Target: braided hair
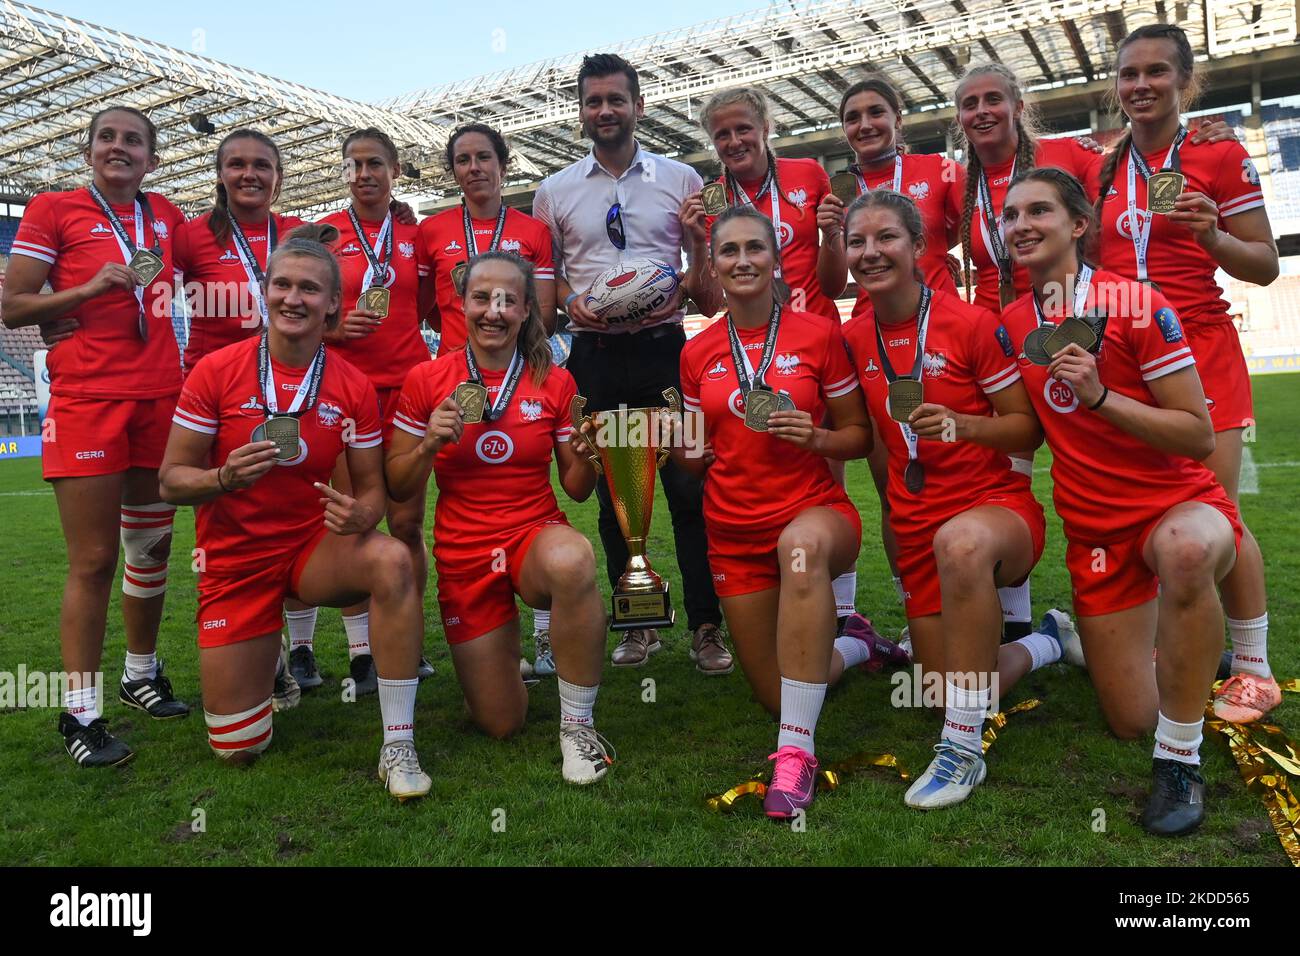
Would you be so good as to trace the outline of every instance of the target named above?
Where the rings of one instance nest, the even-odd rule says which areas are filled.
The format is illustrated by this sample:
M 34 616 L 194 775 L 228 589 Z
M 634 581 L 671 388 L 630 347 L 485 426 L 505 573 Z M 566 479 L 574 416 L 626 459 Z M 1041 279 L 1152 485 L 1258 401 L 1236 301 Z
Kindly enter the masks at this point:
M 208 227 L 219 248 L 224 246 L 229 240 L 231 235 L 231 219 L 228 207 L 228 193 L 220 177 L 224 150 L 230 142 L 240 139 L 251 139 L 269 148 L 274 155 L 277 178 L 272 203 L 278 198 L 283 176 L 283 171 L 280 151 L 272 139 L 259 131 L 249 128 L 241 128 L 232 132 L 222 139 L 215 154 L 215 169 L 217 173 L 216 199 L 208 220 Z

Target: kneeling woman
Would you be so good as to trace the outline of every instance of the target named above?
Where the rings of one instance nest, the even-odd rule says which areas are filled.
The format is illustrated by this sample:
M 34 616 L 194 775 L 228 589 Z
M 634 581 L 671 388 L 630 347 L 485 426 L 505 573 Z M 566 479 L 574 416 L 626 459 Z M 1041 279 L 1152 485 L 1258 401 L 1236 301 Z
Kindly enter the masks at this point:
M 268 261 L 265 296 L 269 317 L 268 331 L 208 354 L 192 369 L 178 403 L 160 477 L 162 497 L 170 503 L 196 505 L 196 545 L 202 563 L 198 612 L 201 679 L 210 746 L 223 759 L 247 759 L 266 750 L 272 736 L 273 682 L 280 666 L 281 607 L 287 597 L 315 606 L 346 606 L 370 595 L 376 637 L 374 644 L 384 736 L 378 772 L 390 793 L 402 800 L 427 794 L 432 782 L 419 765 L 412 732 L 423 621 L 409 553 L 399 541 L 373 530 L 386 509 L 377 397 L 367 378 L 339 355 L 327 356 L 322 342 L 325 329 L 338 323 L 341 281 L 336 260 L 324 243 L 338 238 L 333 227 L 303 226 L 278 248 Z M 326 484 L 340 454 L 346 453 L 354 495 L 343 495 Z
M 773 285 L 778 256 L 772 221 L 749 206 L 728 208 L 714 223 L 710 238 L 710 264 L 726 295 L 728 315 L 688 342 L 680 359 L 685 411 L 703 415 L 702 430 L 687 421 L 684 441 L 675 443 L 673 458 L 704 481 L 704 510 L 715 586 L 745 674 L 760 703 L 781 720 L 774 769 L 764 806 L 769 817 L 787 818 L 812 803 L 815 768 L 814 732 L 827 688 L 848 667 L 898 650 L 886 641 L 871 645 L 849 636 L 836 639 L 836 608 L 831 581 L 856 565 L 862 524 L 856 508 L 832 477 L 827 459 L 846 460 L 865 456 L 872 440 L 862 396 L 836 320 L 784 308 L 783 291 Z M 829 413 L 830 427 L 819 427 Z
M 1203 715 L 1222 649 L 1223 615 L 1216 586 L 1233 567 L 1243 531 L 1235 506 L 1203 461 L 1214 449 L 1214 433 L 1194 358 L 1177 315 L 1158 291 L 1110 272 L 1095 271 L 1081 260 L 1084 239 L 1093 223 L 1093 209 L 1078 182 L 1058 169 L 1042 168 L 1019 175 L 1008 191 L 1003 213 L 1004 230 L 1013 256 L 1027 271 L 1033 288 L 1002 314 L 1013 343 L 1025 343 L 1022 374 L 1053 455 L 1054 502 L 1064 524 L 1075 609 L 1089 671 L 1107 722 L 1115 735 L 1132 739 L 1155 728 L 1154 787 L 1141 819 L 1148 832 L 1174 836 L 1195 828 L 1204 818 L 1204 783 L 1198 771 Z
M 1078 651 L 1069 619 L 1059 611 L 1048 612 L 1039 631 L 999 648 L 1003 620 L 997 589 L 1025 583 L 1044 547 L 1045 519 L 1025 477 L 1013 471 L 1009 453 L 1035 447 L 1043 441 L 1008 338 L 994 313 L 924 284 L 919 267 L 925 250 L 924 222 L 914 201 L 896 191 L 877 189 L 853 201 L 846 215 L 848 261 L 856 282 L 869 298 L 869 308 L 844 329 L 872 415 L 888 454 L 888 498 L 914 658 L 927 671 L 944 677 L 945 718 L 935 759 L 904 796 L 907 805 L 925 810 L 961 802 L 985 777 L 981 733 L 995 690 L 1003 691 L 1031 669 L 1061 659 L 1063 645 Z
M 563 488 L 577 502 L 590 497 L 597 475 L 581 452 L 585 445 L 571 439 L 570 403 L 577 390 L 570 373 L 552 365 L 532 265 L 512 253 L 493 251 L 472 258 L 465 282 L 466 348 L 416 366 L 408 375 L 399 400 L 386 465 L 390 495 L 400 502 L 422 490 L 432 469 L 438 487 L 433 546 L 441 614 L 457 675 L 473 720 L 488 734 L 502 738 L 523 728 L 528 698 L 519 670 L 520 648 L 516 594 L 534 608 L 551 609 L 551 638 L 561 705 L 560 741 L 565 781 L 589 785 L 604 776 L 612 761 L 602 737 L 594 731 L 592 713 L 599 686 L 605 641 L 605 610 L 595 582 L 595 558 L 590 542 L 568 524 L 557 504 L 550 481 L 550 461 L 555 455 Z

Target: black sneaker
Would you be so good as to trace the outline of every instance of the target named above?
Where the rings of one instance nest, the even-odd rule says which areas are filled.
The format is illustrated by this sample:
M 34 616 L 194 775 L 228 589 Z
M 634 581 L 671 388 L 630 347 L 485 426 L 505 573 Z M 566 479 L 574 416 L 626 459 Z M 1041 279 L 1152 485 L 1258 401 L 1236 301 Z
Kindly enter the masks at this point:
M 377 672 L 371 654 L 361 654 L 350 661 L 350 674 L 354 684 L 354 692 L 356 697 L 377 693 L 378 686 Z
M 433 665 L 426 657 L 422 655 L 417 670 L 417 678 L 422 681 L 430 677 L 434 676 L 435 672 Z
M 291 651 L 289 657 L 289 668 L 292 675 L 301 689 L 307 691 L 322 685 L 323 679 L 315 658 L 313 648 L 303 645 Z
M 1153 758 L 1153 789 L 1141 817 L 1141 824 L 1150 833 L 1162 836 L 1175 836 L 1189 833 L 1200 825 L 1204 818 L 1204 781 L 1196 766 L 1168 759 Z
M 70 713 L 64 712 L 59 714 L 58 729 L 63 738 L 67 751 L 80 766 L 87 767 L 115 766 L 130 761 L 135 753 L 122 741 L 109 734 L 106 720 L 101 717 L 84 726 Z
M 175 698 L 170 681 L 164 675 L 163 661 L 158 661 L 155 678 L 129 681 L 124 674 L 119 686 L 119 700 L 128 706 L 145 711 L 150 716 L 155 719 L 166 719 L 184 717 L 191 711 L 187 704 Z

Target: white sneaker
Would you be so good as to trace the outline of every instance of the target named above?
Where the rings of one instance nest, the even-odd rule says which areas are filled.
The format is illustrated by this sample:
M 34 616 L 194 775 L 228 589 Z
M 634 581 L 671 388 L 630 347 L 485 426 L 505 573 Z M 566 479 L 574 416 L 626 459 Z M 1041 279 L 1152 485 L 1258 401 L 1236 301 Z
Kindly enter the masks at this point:
M 937 754 L 926 770 L 906 792 L 904 802 L 909 807 L 925 810 L 945 807 L 964 801 L 985 778 L 987 771 L 982 754 L 971 751 L 950 741 L 943 740 L 933 748 Z
M 562 775 L 565 781 L 579 785 L 587 785 L 602 779 L 614 761 L 607 751 L 612 752 L 613 746 L 590 726 L 578 724 L 568 724 L 560 728 L 560 742 L 563 761 Z
M 521 678 L 526 679 L 532 678 L 534 675 L 534 668 L 532 663 L 528 661 L 526 657 L 520 657 L 520 672 Z
M 1057 640 L 1062 650 L 1062 660 L 1071 665 L 1086 669 L 1086 663 L 1080 638 L 1073 622 L 1068 614 L 1058 609 L 1051 609 L 1046 613 L 1040 626 L 1040 631 L 1047 629 L 1049 619 L 1055 624 Z M 1050 635 L 1051 631 L 1045 630 Z
M 400 801 L 422 797 L 428 794 L 432 782 L 430 776 L 422 770 L 414 744 L 409 740 L 400 740 L 386 744 L 381 748 L 378 772 L 379 780 L 385 784 L 389 792 Z
M 534 633 L 535 649 L 535 658 L 533 666 L 533 674 L 538 677 L 554 676 L 556 672 L 548 629 Z
M 273 688 L 272 704 L 273 712 L 278 713 L 296 707 L 300 702 L 302 691 L 300 686 L 288 665 L 288 639 L 286 635 L 282 642 L 282 653 L 278 662 Z

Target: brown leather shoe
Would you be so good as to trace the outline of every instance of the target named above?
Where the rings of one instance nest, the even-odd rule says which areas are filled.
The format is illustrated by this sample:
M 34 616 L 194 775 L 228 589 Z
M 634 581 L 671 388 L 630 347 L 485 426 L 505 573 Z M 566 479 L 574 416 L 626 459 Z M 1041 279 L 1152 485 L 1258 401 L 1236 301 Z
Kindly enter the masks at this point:
M 714 624 L 704 624 L 694 633 L 690 658 L 695 662 L 699 671 L 709 676 L 722 676 L 731 673 L 734 669 L 734 661 L 725 644 L 721 630 Z
M 658 631 L 654 629 L 639 629 L 625 632 L 624 636 L 613 652 L 611 658 L 612 665 L 618 667 L 631 667 L 640 666 L 646 663 L 650 655 L 659 651 L 661 647 Z

